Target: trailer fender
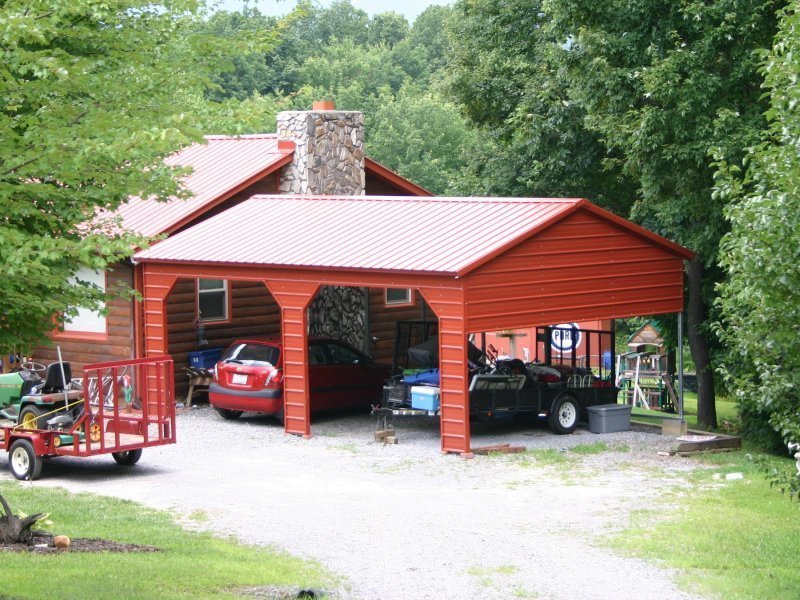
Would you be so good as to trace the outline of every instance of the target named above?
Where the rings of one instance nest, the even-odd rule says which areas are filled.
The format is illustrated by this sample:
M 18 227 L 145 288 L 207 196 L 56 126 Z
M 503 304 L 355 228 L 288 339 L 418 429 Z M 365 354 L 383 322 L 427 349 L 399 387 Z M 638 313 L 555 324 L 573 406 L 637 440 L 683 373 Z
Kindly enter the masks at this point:
M 21 439 L 28 440 L 32 446 L 34 451 L 37 456 L 48 456 L 54 454 L 54 449 L 52 441 L 53 435 L 46 432 L 22 432 L 11 434 L 6 443 L 6 448 L 10 450 L 15 441 Z

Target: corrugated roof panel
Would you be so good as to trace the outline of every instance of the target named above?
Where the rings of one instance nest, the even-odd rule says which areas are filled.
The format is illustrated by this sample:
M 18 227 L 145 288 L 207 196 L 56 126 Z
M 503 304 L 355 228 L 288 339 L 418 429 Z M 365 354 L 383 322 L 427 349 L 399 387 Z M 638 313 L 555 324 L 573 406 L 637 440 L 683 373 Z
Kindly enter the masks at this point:
M 274 134 L 236 136 L 207 136 L 204 144 L 193 144 L 165 160 L 165 164 L 192 168 L 193 172 L 185 178 L 185 185 L 194 195 L 188 200 L 174 200 L 161 203 L 151 199 L 132 198 L 116 212 L 122 217 L 125 228 L 150 236 L 165 232 L 199 210 L 278 164 L 294 151 L 289 148 L 278 148 L 278 137 Z
M 222 264 L 262 264 L 287 266 L 451 273 L 460 273 L 516 242 L 520 238 L 546 225 L 555 218 L 573 210 L 584 201 L 576 199 L 457 198 L 256 196 L 172 237 L 135 256 L 137 260 L 158 260 Z

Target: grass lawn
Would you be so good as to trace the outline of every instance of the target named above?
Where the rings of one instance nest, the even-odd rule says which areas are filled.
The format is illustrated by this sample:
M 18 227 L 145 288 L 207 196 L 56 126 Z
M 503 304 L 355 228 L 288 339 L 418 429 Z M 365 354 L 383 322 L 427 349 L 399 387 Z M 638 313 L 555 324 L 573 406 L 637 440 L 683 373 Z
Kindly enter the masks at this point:
M 690 590 L 729 600 L 784 598 L 800 598 L 800 569 L 796 568 L 800 545 L 800 503 L 791 501 L 769 485 L 761 469 L 751 462 L 743 450 L 735 453 L 715 454 L 698 460 L 715 463 L 715 468 L 698 470 L 693 476 L 695 487 L 687 496 L 683 489 L 679 498 L 668 498 L 666 504 L 679 506 L 669 513 L 644 511 L 636 515 L 632 527 L 614 538 L 610 544 L 625 553 L 657 560 L 682 572 L 680 582 Z M 725 477 L 729 473 L 742 473 L 745 479 L 728 481 Z M 791 460 L 772 459 L 788 468 L 794 464 Z
M 716 404 L 717 418 L 719 424 L 722 425 L 726 421 L 733 424 L 738 423 L 738 408 L 735 402 L 717 398 Z M 684 416 L 687 423 L 690 428 L 697 428 L 697 394 L 693 392 L 684 392 Z M 650 410 L 633 407 L 631 417 L 647 422 L 651 419 L 659 420 L 665 417 L 673 417 L 678 416 L 669 413 L 665 413 L 655 410 Z M 724 426 L 719 429 L 724 430 Z
M 73 495 L 59 489 L 42 488 L 10 482 L 0 484 L 0 492 L 16 513 L 49 513 L 53 525 L 48 528 L 53 534 L 63 534 L 73 538 L 99 538 L 158 547 L 162 551 L 147 553 L 66 553 L 42 555 L 31 553 L 3 552 L 0 556 L 0 598 L 87 598 L 96 597 L 112 599 L 195 598 L 236 598 L 235 589 L 263 586 L 298 586 L 302 588 L 329 589 L 336 584 L 334 577 L 318 564 L 259 547 L 246 546 L 204 533 L 189 532 L 175 524 L 169 513 L 149 509 L 131 502 L 86 494 Z

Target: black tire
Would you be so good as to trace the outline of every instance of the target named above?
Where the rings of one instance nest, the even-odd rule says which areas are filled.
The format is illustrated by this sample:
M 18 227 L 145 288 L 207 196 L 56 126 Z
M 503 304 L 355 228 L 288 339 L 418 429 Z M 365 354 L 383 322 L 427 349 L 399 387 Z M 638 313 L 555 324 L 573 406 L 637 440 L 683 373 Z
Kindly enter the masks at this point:
M 214 408 L 222 418 L 226 420 L 235 420 L 239 418 L 243 413 L 243 411 L 231 410 L 220 408 Z
M 554 402 L 548 417 L 549 427 L 556 433 L 562 435 L 572 433 L 577 427 L 580 415 L 580 403 L 572 395 L 565 394 L 558 397 Z
M 120 465 L 131 466 L 137 463 L 140 459 L 142 455 L 142 449 L 136 449 L 127 451 L 113 452 L 112 455 L 113 459 Z
M 41 472 L 42 466 L 42 458 L 36 455 L 33 445 L 28 439 L 17 439 L 11 446 L 9 453 L 9 468 L 14 477 L 20 480 L 34 480 L 38 478 Z
M 26 422 L 36 424 L 31 428 L 39 429 L 44 429 L 47 425 L 43 422 L 39 421 L 39 418 L 47 412 L 36 405 L 28 405 L 23 408 L 20 413 L 18 419 L 18 424 L 26 428 L 30 428 L 26 426 Z

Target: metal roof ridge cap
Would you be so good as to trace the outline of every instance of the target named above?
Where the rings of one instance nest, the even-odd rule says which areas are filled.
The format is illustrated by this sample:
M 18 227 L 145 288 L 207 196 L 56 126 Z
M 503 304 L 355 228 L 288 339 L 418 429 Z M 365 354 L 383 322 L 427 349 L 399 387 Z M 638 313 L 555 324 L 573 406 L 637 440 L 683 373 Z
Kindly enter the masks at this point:
M 311 194 L 262 194 L 253 194 L 250 199 L 261 198 L 277 198 L 297 200 L 336 201 L 352 201 L 414 203 L 441 203 L 488 204 L 502 204 L 506 203 L 519 204 L 571 204 L 576 206 L 588 201 L 583 198 L 531 198 L 509 197 L 475 197 L 467 196 L 463 197 L 449 196 L 402 196 L 380 195 L 333 195 Z
M 278 139 L 278 133 L 255 133 L 253 134 L 241 134 L 237 135 L 215 134 L 208 134 L 203 136 L 203 139 L 209 140 L 230 141 L 237 141 L 241 139 Z

